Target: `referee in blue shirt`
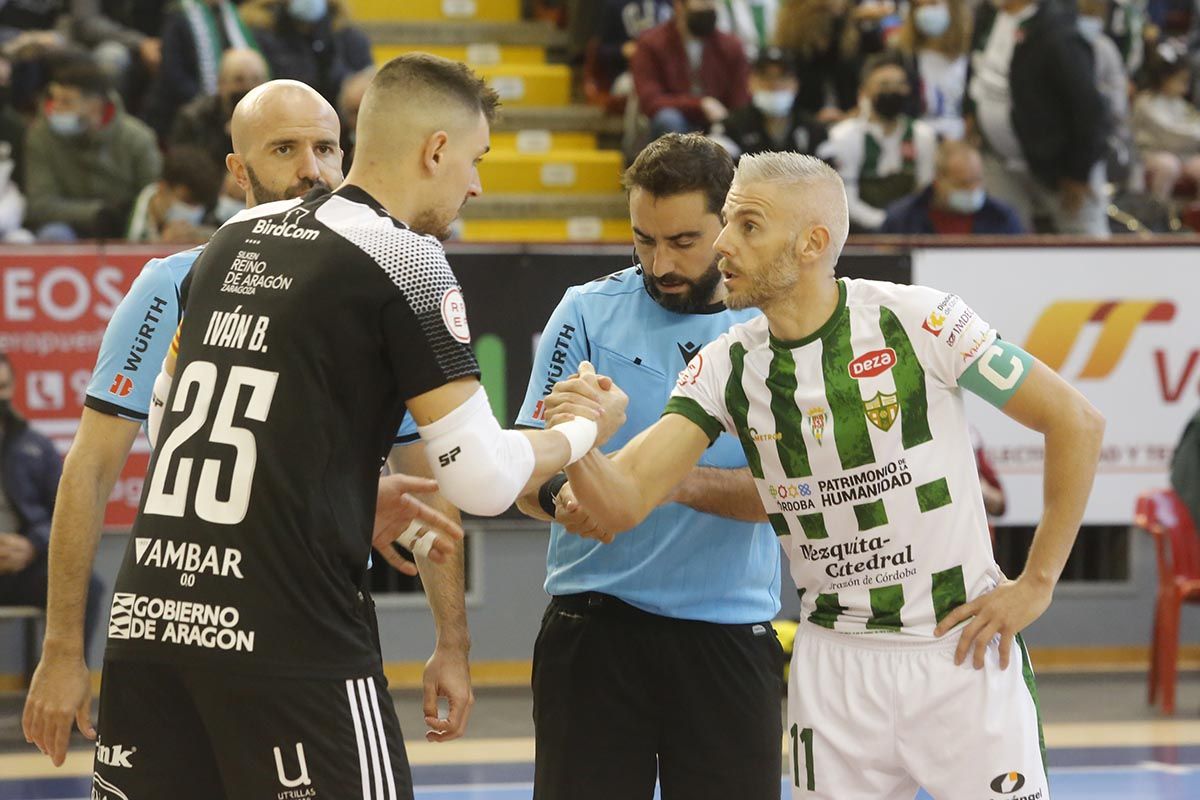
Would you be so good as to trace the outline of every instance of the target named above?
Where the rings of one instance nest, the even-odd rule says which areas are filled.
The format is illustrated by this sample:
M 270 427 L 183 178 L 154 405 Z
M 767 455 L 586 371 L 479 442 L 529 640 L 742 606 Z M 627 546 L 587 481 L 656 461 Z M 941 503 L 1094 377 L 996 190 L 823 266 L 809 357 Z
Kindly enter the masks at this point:
M 781 774 L 781 650 L 770 623 L 780 607 L 780 553 L 737 440 L 722 434 L 671 499 L 639 526 L 645 536 L 622 536 L 609 545 L 570 534 L 582 522 L 562 509 L 570 490 L 563 474 L 518 502 L 525 514 L 552 522 L 545 588 L 551 597 L 534 651 L 533 684 L 536 737 L 535 800 L 650 800 L 657 776 L 664 800 L 778 800 Z M 629 393 L 628 422 L 602 449 L 614 452 L 657 418 L 679 375 L 700 348 L 730 327 L 760 312 L 727 310 L 713 244 L 722 227 L 718 215 L 733 177 L 734 165 L 722 147 L 700 135 L 669 134 L 648 145 L 625 174 L 638 265 L 568 290 L 544 329 L 518 425 L 542 427 L 542 398 L 585 359 Z

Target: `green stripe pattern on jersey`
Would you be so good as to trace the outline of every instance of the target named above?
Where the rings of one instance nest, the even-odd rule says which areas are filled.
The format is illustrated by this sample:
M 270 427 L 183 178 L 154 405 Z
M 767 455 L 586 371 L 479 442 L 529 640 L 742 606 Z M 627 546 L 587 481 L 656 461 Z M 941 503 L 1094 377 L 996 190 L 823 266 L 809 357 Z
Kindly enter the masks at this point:
M 760 379 L 746 372 L 747 353 L 744 344 L 735 341 L 730 348 L 731 373 L 725 389 L 725 404 L 739 436 L 754 478 L 764 480 L 762 447 L 774 447 L 784 474 L 790 479 L 805 479 L 814 475 L 804 434 L 804 412 L 797 404 L 797 349 L 820 340 L 821 375 L 826 403 L 832 417 L 833 436 L 840 466 L 846 471 L 874 466 L 877 459 L 859 380 L 851 375 L 849 365 L 863 353 L 855 353 L 850 313 L 846 313 L 844 283 L 841 290 L 839 312 L 819 331 L 801 342 L 782 342 L 772 338 L 766 383 L 776 435 L 759 443 L 750 433 L 748 419 L 750 407 L 745 381 Z M 894 310 L 880 305 L 876 339 L 896 353 L 891 373 L 903 449 L 908 450 L 932 440 L 925 372 L 908 335 Z M 902 583 L 870 588 L 870 613 L 867 630 L 901 631 L 905 595 Z M 934 574 L 931 587 L 935 614 L 939 620 L 966 600 L 962 566 Z M 790 535 L 789 516 L 795 519 L 807 540 L 824 539 L 829 535 L 824 513 L 772 513 L 767 516 L 777 535 Z M 889 524 L 889 514 L 883 497 L 853 505 L 858 531 L 867 531 Z M 947 481 L 942 478 L 913 487 L 922 514 L 951 503 Z M 817 594 L 809 621 L 833 630 L 840 614 L 847 609 L 835 593 Z

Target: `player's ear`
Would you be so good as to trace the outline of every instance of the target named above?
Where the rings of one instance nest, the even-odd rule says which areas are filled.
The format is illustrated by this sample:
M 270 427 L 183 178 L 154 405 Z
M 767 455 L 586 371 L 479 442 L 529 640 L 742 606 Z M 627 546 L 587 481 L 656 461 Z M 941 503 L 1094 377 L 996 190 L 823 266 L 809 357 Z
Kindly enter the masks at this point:
M 437 171 L 445 156 L 446 147 L 448 142 L 448 135 L 443 129 L 431 134 L 426 140 L 422 152 L 422 162 L 425 169 L 432 173 Z
M 238 186 L 247 192 L 249 189 L 249 183 L 244 162 L 241 156 L 235 153 L 228 153 L 225 162 L 228 171 L 233 177 Z
M 798 238 L 795 255 L 798 260 L 814 260 L 820 258 L 828 248 L 830 241 L 830 233 L 828 227 L 821 225 L 817 225 Z

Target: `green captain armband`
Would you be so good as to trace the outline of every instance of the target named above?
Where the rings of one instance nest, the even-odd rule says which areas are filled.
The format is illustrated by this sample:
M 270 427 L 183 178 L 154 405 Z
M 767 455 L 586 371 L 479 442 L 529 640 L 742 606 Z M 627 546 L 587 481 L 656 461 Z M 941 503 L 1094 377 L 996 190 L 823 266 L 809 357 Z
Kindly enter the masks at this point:
M 1002 408 L 1014 394 L 1032 370 L 1035 360 L 1033 356 L 1014 344 L 997 338 L 995 342 L 977 359 L 966 370 L 959 379 L 959 385 L 998 408 Z

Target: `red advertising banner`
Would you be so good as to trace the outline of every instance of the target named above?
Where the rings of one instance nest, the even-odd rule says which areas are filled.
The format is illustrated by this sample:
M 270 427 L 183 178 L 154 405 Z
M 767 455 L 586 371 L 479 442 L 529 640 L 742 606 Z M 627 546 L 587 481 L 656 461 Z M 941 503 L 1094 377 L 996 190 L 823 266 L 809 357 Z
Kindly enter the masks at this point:
M 52 439 L 61 453 L 65 454 L 75 434 L 103 333 L 116 307 L 147 260 L 173 251 L 159 247 L 118 246 L 103 248 L 94 246 L 0 248 L 0 348 L 10 356 L 15 374 L 14 406 L 40 431 Z M 134 521 L 149 456 L 148 442 L 140 435 L 108 503 L 104 524 L 110 528 L 128 528 Z

